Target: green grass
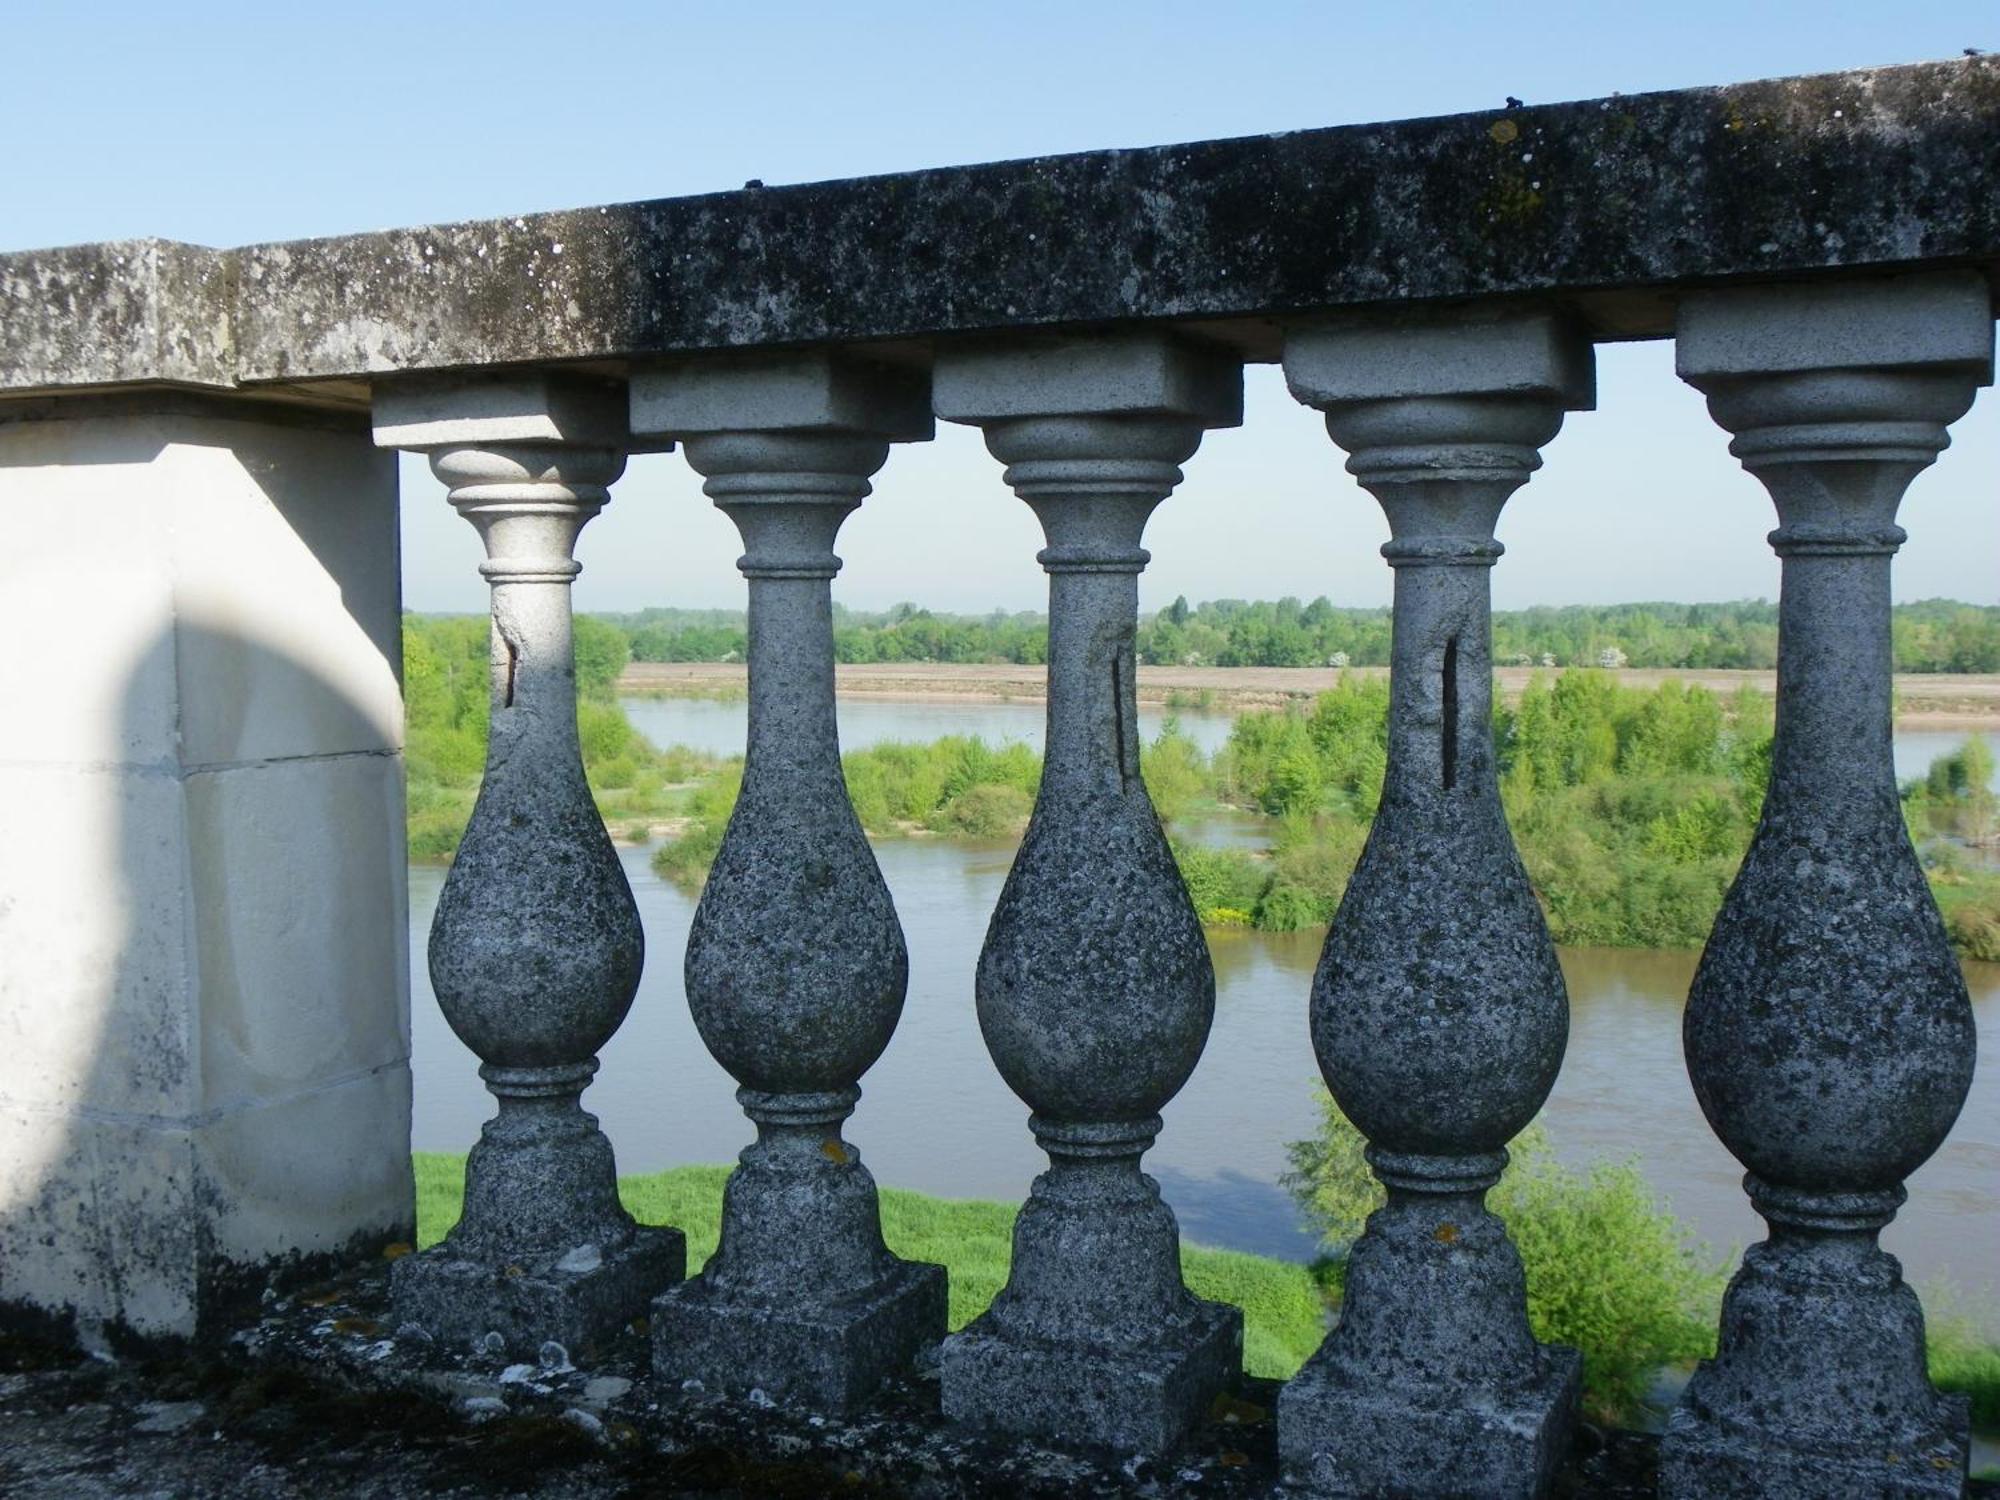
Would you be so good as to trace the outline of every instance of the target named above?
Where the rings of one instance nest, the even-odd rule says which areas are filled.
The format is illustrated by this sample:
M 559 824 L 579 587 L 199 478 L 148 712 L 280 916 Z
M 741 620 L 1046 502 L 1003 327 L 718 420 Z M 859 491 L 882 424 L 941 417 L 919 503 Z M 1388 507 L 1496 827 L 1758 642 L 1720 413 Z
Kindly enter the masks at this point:
M 1202 1297 L 1234 1304 L 1245 1309 L 1245 1367 L 1251 1375 L 1287 1379 L 1318 1346 L 1325 1328 L 1325 1303 L 1307 1266 L 1257 1256 L 1183 1244 L 1183 1271 L 1189 1287 Z M 884 1235 L 890 1249 L 904 1258 L 944 1263 L 950 1274 L 950 1326 L 956 1330 L 983 1311 L 1007 1279 L 1015 1207 L 995 1202 L 943 1199 L 887 1187 L 880 1192 Z M 686 1233 L 690 1270 L 703 1265 L 716 1248 L 722 1190 L 730 1169 L 719 1166 L 689 1166 L 620 1180 L 620 1195 L 628 1210 L 644 1224 L 670 1224 Z M 420 1152 L 413 1157 L 417 1186 L 419 1248 L 438 1242 L 461 1212 L 464 1157 Z
M 1940 1390 L 1969 1397 L 1973 1429 L 1987 1433 L 2000 1432 L 2000 1347 L 1984 1336 L 1977 1323 L 1954 1308 L 1954 1294 L 1948 1289 L 1927 1290 L 1927 1361 L 1931 1380 Z

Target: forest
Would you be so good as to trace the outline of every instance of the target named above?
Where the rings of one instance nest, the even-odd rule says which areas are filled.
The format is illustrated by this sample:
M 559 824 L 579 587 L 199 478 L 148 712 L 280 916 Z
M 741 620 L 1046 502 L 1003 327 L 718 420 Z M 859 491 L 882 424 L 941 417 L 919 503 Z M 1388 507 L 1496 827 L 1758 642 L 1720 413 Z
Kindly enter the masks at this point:
M 1714 604 L 1644 603 L 1497 611 L 1493 618 L 1494 661 L 1500 665 L 1770 670 L 1776 663 L 1777 605 L 1762 600 Z M 1184 597 L 1142 618 L 1136 646 L 1142 664 L 1235 667 L 1384 666 L 1389 661 L 1390 617 L 1387 608 L 1340 608 L 1325 599 L 1264 601 L 1218 600 L 1191 606 Z M 1034 613 L 949 614 L 905 604 L 875 614 L 835 607 L 835 654 L 841 663 L 1040 663 L 1046 660 L 1046 618 Z M 1932 599 L 1895 606 L 1893 623 L 1896 670 L 1914 673 L 2000 673 L 2000 608 Z M 741 611 L 651 609 L 597 617 L 624 633 L 632 659 L 644 662 L 740 661 L 746 639 Z

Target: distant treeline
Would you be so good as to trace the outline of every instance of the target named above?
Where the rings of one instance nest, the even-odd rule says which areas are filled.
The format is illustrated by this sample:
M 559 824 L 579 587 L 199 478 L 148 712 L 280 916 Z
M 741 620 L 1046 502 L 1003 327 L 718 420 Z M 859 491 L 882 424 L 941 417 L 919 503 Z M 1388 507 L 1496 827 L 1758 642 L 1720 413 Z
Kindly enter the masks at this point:
M 1713 604 L 1646 603 L 1602 606 L 1540 607 L 1494 614 L 1494 659 L 1503 665 L 1769 669 L 1777 662 L 1777 606 L 1761 600 Z M 1265 601 L 1215 600 L 1192 607 L 1184 597 L 1142 619 L 1136 646 L 1142 663 L 1234 667 L 1384 666 L 1389 661 L 1390 617 L 1387 608 L 1339 608 L 1326 599 Z M 1046 618 L 1038 613 L 947 614 L 903 604 L 873 614 L 835 607 L 835 649 L 841 663 L 1039 663 L 1046 661 Z M 1931 599 L 1894 608 L 1895 667 L 1902 672 L 2000 673 L 2000 607 Z M 625 632 L 635 662 L 740 661 L 746 644 L 741 611 L 660 609 L 600 617 Z

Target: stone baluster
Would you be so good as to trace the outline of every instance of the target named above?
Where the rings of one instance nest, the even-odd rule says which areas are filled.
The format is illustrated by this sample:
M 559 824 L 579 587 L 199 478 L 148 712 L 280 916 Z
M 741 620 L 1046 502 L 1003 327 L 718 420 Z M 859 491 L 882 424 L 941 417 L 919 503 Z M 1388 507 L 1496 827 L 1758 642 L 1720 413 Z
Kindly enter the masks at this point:
M 746 360 L 716 359 L 652 369 L 632 381 L 634 430 L 675 436 L 716 504 L 737 524 L 747 550 L 738 565 L 749 582 L 749 724 L 742 789 L 698 906 L 686 956 L 686 995 L 704 1042 L 741 1086 L 737 1097 L 758 1132 L 727 1184 L 719 1249 L 700 1276 L 660 1296 L 653 1309 L 654 1368 L 664 1378 L 822 1411 L 850 1413 L 946 1330 L 946 1279 L 942 1266 L 902 1261 L 884 1246 L 875 1181 L 840 1130 L 861 1096 L 857 1081 L 888 1045 L 904 1003 L 908 956 L 891 897 L 845 790 L 836 731 L 831 583 L 841 564 L 832 549 L 838 528 L 868 493 L 892 441 L 927 440 L 933 428 L 922 377 L 817 353 Z
M 1776 738 L 1763 816 L 1698 967 L 1683 1022 L 1687 1065 L 1705 1115 L 1747 1172 L 1744 1186 L 1770 1233 L 1747 1251 L 1724 1299 L 1718 1354 L 1699 1368 L 1672 1417 L 1662 1448 L 1663 1496 L 1958 1496 L 1968 1458 L 1965 1401 L 1936 1394 L 1926 1378 L 1922 1308 L 1876 1239 L 1906 1197 L 1902 1181 L 1942 1144 L 1968 1091 L 1975 1057 L 1967 989 L 1902 820 L 1892 764 L 1891 558 L 1905 536 L 1894 520 L 1904 489 L 1947 444 L 1947 428 L 1990 378 L 1993 328 L 1989 289 L 1974 272 L 1694 295 L 1682 302 L 1677 331 L 1679 373 L 1704 393 L 1736 456 L 1773 496 L 1780 524 L 1769 539 L 1782 561 Z
M 1321 1070 L 1340 1108 L 1368 1139 L 1367 1158 L 1388 1196 L 1350 1252 L 1339 1324 L 1278 1401 L 1279 1446 L 1285 1471 L 1304 1493 L 1327 1496 L 1430 1495 L 1518 1497 L 1544 1493 L 1566 1449 L 1581 1389 L 1576 1351 L 1537 1344 L 1527 1322 L 1522 1261 L 1484 1197 L 1507 1164 L 1506 1143 L 1533 1119 L 1556 1079 L 1567 1039 L 1567 996 L 1552 944 L 1499 803 L 1491 728 L 1490 569 L 1503 551 L 1493 533 L 1503 503 L 1536 469 L 1565 412 L 1592 405 L 1590 349 L 1547 314 L 1404 321 L 1354 321 L 1292 332 L 1283 357 L 1292 393 L 1326 413 L 1329 435 L 1351 455 L 1346 466 L 1384 507 L 1392 535 L 1381 551 L 1395 571 L 1388 764 L 1378 812 L 1327 939 L 1311 994 L 1311 1034 Z
M 1038 513 L 1049 545 L 1038 557 L 1051 576 L 1046 760 L 1035 811 L 992 918 L 977 971 L 977 1010 L 985 1040 L 1005 1081 L 1033 1110 L 1029 1125 L 1050 1159 L 1016 1221 L 1010 1280 L 984 1317 L 946 1341 L 941 1362 L 945 1413 L 968 1424 L 1132 1452 L 1164 1452 L 1177 1444 L 1239 1372 L 1240 1311 L 1194 1298 L 1182 1282 L 1176 1219 L 1138 1163 L 1160 1128 L 1159 1111 L 1184 1085 L 1206 1044 L 1215 986 L 1203 934 L 1141 779 L 1134 676 L 1137 576 L 1149 557 L 1139 544 L 1148 514 L 1175 486 L 1204 429 L 1240 421 L 1240 370 L 1235 361 L 1159 334 L 1089 341 L 941 353 L 934 373 L 936 413 L 981 426 L 1011 488 Z
M 570 596 L 577 533 L 604 505 L 628 449 L 621 389 L 600 383 L 530 376 L 516 379 L 387 385 L 374 401 L 377 444 L 426 452 L 453 505 L 479 532 L 488 556 L 480 571 L 492 587 L 492 693 L 487 765 L 476 805 L 439 899 L 428 948 L 433 985 L 450 1026 L 483 1063 L 479 1073 L 499 1105 L 467 1159 L 464 1215 L 439 1246 L 395 1263 L 391 1289 L 396 1315 L 454 1342 L 498 1333 L 512 1352 L 531 1353 L 551 1339 L 573 1351 L 613 1336 L 684 1272 L 683 1237 L 674 1229 L 638 1227 L 618 1202 L 612 1146 L 578 1100 L 598 1068 L 596 1055 L 623 1020 L 639 983 L 644 942 L 630 887 L 585 783 L 577 732 Z

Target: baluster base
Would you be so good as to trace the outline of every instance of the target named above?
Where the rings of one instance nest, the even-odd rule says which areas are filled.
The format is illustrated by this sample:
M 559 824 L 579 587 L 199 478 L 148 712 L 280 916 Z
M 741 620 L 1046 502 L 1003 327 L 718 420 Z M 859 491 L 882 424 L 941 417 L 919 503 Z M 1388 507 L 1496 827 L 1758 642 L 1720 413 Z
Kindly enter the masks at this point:
M 1962 1436 L 1954 1440 L 1941 1434 L 1928 1446 L 1902 1451 L 1884 1450 L 1865 1456 L 1778 1447 L 1771 1435 L 1701 1420 L 1677 1410 L 1662 1441 L 1658 1493 L 1666 1500 L 1824 1500 L 1828 1496 L 1865 1497 L 1869 1500 L 1962 1500 L 1968 1472 L 1968 1451 Z M 1942 1404 L 1955 1409 L 1959 1432 L 1963 1435 L 1968 1405 L 1964 1397 L 1945 1397 Z
M 1581 1357 L 1575 1349 L 1535 1342 L 1527 1319 L 1525 1270 L 1503 1224 L 1482 1202 L 1508 1160 L 1504 1151 L 1447 1156 L 1391 1152 L 1370 1146 L 1366 1157 L 1389 1191 L 1348 1256 L 1340 1322 L 1306 1366 L 1281 1392 L 1277 1407 L 1279 1459 L 1303 1495 L 1317 1496 L 1437 1495 L 1482 1500 L 1523 1500 L 1546 1493 L 1567 1453 L 1581 1402 Z
M 655 1300 L 652 1307 L 653 1367 L 660 1379 L 674 1383 L 698 1379 L 708 1391 L 740 1397 L 757 1389 L 777 1404 L 843 1417 L 866 1405 L 888 1379 L 909 1367 L 925 1347 L 937 1343 L 946 1326 L 948 1297 L 945 1267 L 924 1262 L 898 1262 L 886 1276 L 862 1292 L 814 1303 L 804 1297 L 790 1305 L 719 1291 L 704 1277 L 672 1288 Z
M 1719 1353 L 1698 1366 L 1661 1439 L 1660 1494 L 1668 1500 L 1809 1499 L 1833 1494 L 1915 1500 L 1961 1496 L 1969 1468 L 1969 1413 L 1966 1398 L 1934 1392 L 1925 1374 L 1922 1312 L 1893 1257 L 1869 1246 L 1788 1237 L 1750 1246 L 1724 1300 Z
M 1547 1345 L 1539 1351 L 1539 1370 L 1525 1383 L 1499 1391 L 1457 1397 L 1457 1404 L 1439 1405 L 1439 1392 L 1387 1391 L 1374 1381 L 1358 1380 L 1333 1364 L 1313 1360 L 1280 1393 L 1277 1415 L 1281 1464 L 1293 1494 L 1315 1500 L 1388 1495 L 1452 1496 L 1470 1500 L 1516 1500 L 1546 1494 L 1567 1455 L 1581 1393 L 1581 1357 L 1574 1349 Z
M 1216 1397 L 1235 1387 L 1241 1366 L 1243 1334 L 1241 1309 L 1223 1304 L 1194 1300 L 1192 1316 L 1160 1342 L 1135 1347 L 1046 1342 L 999 1330 L 990 1317 L 982 1317 L 944 1342 L 941 1355 L 944 1414 L 953 1420 L 978 1428 L 1016 1433 L 1053 1442 L 1122 1453 L 1166 1454 L 1181 1446 L 1208 1413 Z
M 618 1246 L 583 1245 L 543 1262 L 524 1264 L 464 1255 L 445 1243 L 398 1261 L 391 1267 L 391 1302 L 397 1321 L 416 1323 L 441 1342 L 462 1345 L 498 1332 L 509 1353 L 532 1359 L 543 1343 L 554 1340 L 573 1355 L 616 1337 L 631 1321 L 646 1314 L 650 1298 L 685 1275 L 685 1239 L 677 1229 L 641 1226 Z

